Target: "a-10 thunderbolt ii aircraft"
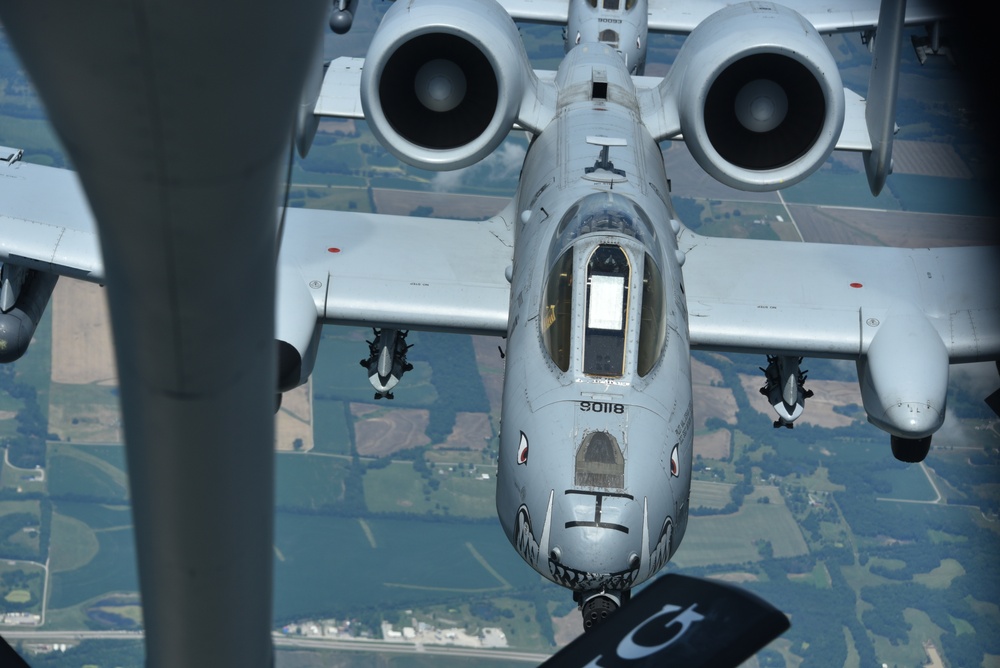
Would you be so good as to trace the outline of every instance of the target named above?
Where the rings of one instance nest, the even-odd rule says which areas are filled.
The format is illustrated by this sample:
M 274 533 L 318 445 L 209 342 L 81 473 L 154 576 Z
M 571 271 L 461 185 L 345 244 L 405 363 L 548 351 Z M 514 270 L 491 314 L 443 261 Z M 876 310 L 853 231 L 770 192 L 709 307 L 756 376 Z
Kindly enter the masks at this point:
M 465 167 L 489 155 L 514 127 L 532 134 L 516 195 L 500 214 L 479 223 L 356 213 L 288 210 L 278 260 L 276 323 L 281 391 L 303 383 L 311 371 L 323 323 L 367 325 L 387 330 L 425 329 L 504 336 L 507 340 L 497 493 L 499 521 L 518 552 L 539 574 L 574 591 L 588 628 L 601 622 L 671 558 L 687 528 L 692 452 L 691 348 L 771 355 L 766 386 L 786 423 L 796 418 L 806 397 L 798 358 L 816 356 L 857 360 L 865 411 L 873 424 L 889 432 L 894 455 L 907 461 L 921 461 L 944 417 L 949 364 L 1000 358 L 1000 306 L 994 293 L 1000 274 L 996 248 L 909 250 L 707 238 L 687 230 L 674 214 L 658 141 L 684 138 L 700 167 L 727 185 L 750 190 L 772 190 L 799 182 L 819 167 L 835 148 L 863 151 L 873 192 L 881 188 L 889 169 L 899 48 L 903 23 L 934 23 L 940 14 L 888 2 L 881 12 L 870 2 L 776 4 L 768 2 L 647 4 L 646 0 L 401 0 L 387 11 L 364 59 L 336 59 L 313 91 L 315 116 L 363 117 L 386 148 L 408 163 L 435 170 Z M 48 223 L 74 244 L 29 239 L 21 248 L 4 246 L 4 260 L 17 267 L 102 280 L 88 217 L 60 215 Z M 854 30 L 870 34 L 878 27 L 874 70 L 867 99 L 845 89 L 820 32 Z M 22 193 L 57 183 L 45 169 L 10 160 L 3 185 L 5 237 L 28 232 L 48 208 Z M 567 23 L 566 56 L 556 73 L 532 70 L 512 18 Z M 648 30 L 689 34 L 666 78 L 641 77 Z M 31 325 L 31 314 L 29 289 L 8 313 Z M 371 358 L 406 348 L 395 336 L 371 350 Z M 308 149 L 310 116 L 299 133 L 299 149 Z M 80 194 L 63 184 L 67 199 Z
M 798 364 L 804 355 L 857 360 L 865 411 L 872 423 L 890 433 L 892 452 L 904 461 L 921 461 L 944 418 L 949 363 L 997 358 L 1000 348 L 1000 307 L 993 287 L 1000 284 L 996 248 L 910 250 L 718 239 L 695 235 L 676 219 L 658 142 L 682 135 L 699 165 L 727 186 L 766 191 L 797 183 L 818 168 L 835 148 L 864 151 L 872 191 L 882 188 L 889 166 L 902 24 L 931 22 L 940 16 L 924 6 L 886 3 L 874 48 L 876 63 L 866 101 L 844 87 L 820 31 L 875 29 L 880 8 L 868 2 L 837 8 L 802 1 L 795 9 L 775 3 L 658 3 L 641 0 L 511 1 L 424 0 L 398 3 L 386 13 L 364 60 L 341 59 L 331 64 L 317 108 L 332 115 L 365 118 L 384 146 L 405 162 L 433 170 L 463 167 L 487 156 L 514 126 L 532 134 L 517 193 L 503 213 L 477 226 L 462 225 L 463 240 L 449 239 L 448 222 L 372 219 L 371 236 L 379 223 L 427 237 L 418 247 L 401 244 L 408 258 L 374 251 L 364 259 L 382 267 L 426 265 L 422 279 L 407 271 L 383 273 L 367 291 L 344 255 L 320 265 L 329 271 L 324 316 L 359 322 L 381 321 L 390 311 L 389 327 L 431 327 L 504 334 L 507 338 L 497 494 L 498 517 L 515 548 L 542 575 L 573 590 L 588 626 L 601 620 L 666 563 L 682 541 L 687 523 L 692 453 L 690 348 L 768 354 L 764 388 L 783 425 L 792 425 L 810 394 Z M 566 56 L 556 73 L 532 71 L 509 17 L 566 23 Z M 690 33 L 665 79 L 641 78 L 649 29 Z M 317 224 L 311 239 L 337 238 Z

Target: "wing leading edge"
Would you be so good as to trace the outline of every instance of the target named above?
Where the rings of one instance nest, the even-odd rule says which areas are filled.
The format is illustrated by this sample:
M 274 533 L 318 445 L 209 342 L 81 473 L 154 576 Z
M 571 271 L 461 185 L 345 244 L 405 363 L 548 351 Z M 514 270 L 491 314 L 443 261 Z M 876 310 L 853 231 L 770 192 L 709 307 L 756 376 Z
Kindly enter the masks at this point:
M 513 243 L 512 219 L 509 210 L 481 222 L 386 215 L 289 209 L 279 262 L 284 275 L 298 276 L 310 289 L 319 318 L 323 323 L 446 331 L 501 336 L 507 332 L 510 286 L 506 276 L 512 261 Z
M 3 204 L 0 214 L 0 261 L 44 272 L 95 282 L 103 282 L 104 273 L 97 230 L 86 197 L 74 172 L 26 163 L 21 160 L 19 151 L 6 160 L 0 160 L 0 200 Z
M 1000 246 L 912 249 L 711 238 L 684 229 L 678 241 L 686 257 L 684 272 L 692 348 L 784 355 L 857 359 L 866 354 L 878 330 L 893 318 L 921 314 L 939 336 L 952 363 L 994 360 L 1000 357 L 1000 300 L 995 287 L 1000 284 Z
M 878 6 L 870 0 L 783 0 L 779 3 L 797 11 L 813 24 L 820 33 L 860 31 L 875 29 L 878 19 Z M 688 34 L 709 15 L 733 3 L 722 0 L 649 0 L 648 27 L 650 31 L 682 35 Z M 499 0 L 514 20 L 552 24 L 565 24 L 568 17 L 568 0 Z M 905 20 L 907 25 L 917 25 L 933 23 L 946 17 L 941 4 L 926 0 L 908 0 Z
M 279 259 L 279 274 L 300 278 L 313 299 L 318 320 L 327 324 L 372 325 L 496 335 L 506 334 L 510 288 L 505 275 L 511 263 L 513 245 L 512 216 L 508 210 L 484 222 L 300 209 L 289 209 Z M 10 160 L 0 161 L 0 262 L 92 282 L 104 282 L 104 271 L 96 225 L 75 172 Z

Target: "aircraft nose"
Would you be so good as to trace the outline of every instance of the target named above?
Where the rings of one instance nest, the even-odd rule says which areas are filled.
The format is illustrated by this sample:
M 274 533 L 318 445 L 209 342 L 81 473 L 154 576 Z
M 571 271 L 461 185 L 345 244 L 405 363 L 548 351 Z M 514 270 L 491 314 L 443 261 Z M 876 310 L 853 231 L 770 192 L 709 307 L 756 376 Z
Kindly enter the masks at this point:
M 639 575 L 641 526 L 635 522 L 642 519 L 640 513 L 636 512 L 635 503 L 628 495 L 577 490 L 566 490 L 552 517 L 552 537 L 547 555 L 550 576 L 553 581 L 575 590 L 591 590 L 603 588 L 618 590 L 629 589 L 636 581 Z

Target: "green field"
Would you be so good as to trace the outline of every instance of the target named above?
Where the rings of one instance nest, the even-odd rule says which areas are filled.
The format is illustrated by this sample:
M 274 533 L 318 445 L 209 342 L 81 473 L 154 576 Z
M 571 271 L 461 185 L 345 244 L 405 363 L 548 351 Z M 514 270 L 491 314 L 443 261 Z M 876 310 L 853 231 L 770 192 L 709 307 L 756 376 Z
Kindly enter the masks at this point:
M 934 501 L 937 497 L 934 490 L 921 466 L 912 466 L 903 468 L 892 468 L 881 471 L 881 475 L 892 485 L 892 492 L 881 496 L 888 499 L 893 499 L 919 501 Z
M 988 191 L 989 184 L 973 179 L 954 179 L 912 174 L 898 174 L 889 179 L 886 186 L 901 203 L 904 210 L 990 217 L 995 216 L 996 210 L 993 194 Z
M 49 492 L 54 496 L 73 495 L 103 500 L 111 500 L 125 502 L 128 496 L 128 484 L 126 474 L 118 464 L 123 464 L 123 448 L 100 447 L 96 449 L 57 443 L 49 446 L 48 455 Z
M 36 516 L 40 516 L 40 505 L 38 500 L 32 499 L 27 500 L 10 500 L 0 501 L 0 516 L 15 513 L 28 513 Z
M 944 559 L 938 567 L 924 574 L 917 574 L 913 576 L 913 580 L 931 589 L 946 589 L 951 583 L 954 578 L 964 575 L 965 571 L 959 562 L 953 559 Z
M 526 588 L 539 581 L 536 573 L 517 558 L 498 523 L 436 522 L 366 519 L 371 541 L 357 519 L 278 513 L 276 530 L 275 617 L 278 621 L 302 617 L 310 613 L 327 613 L 335 616 L 373 606 L 389 609 L 456 600 L 475 594 L 509 591 L 509 587 Z M 490 566 L 489 570 L 476 557 L 476 553 Z
M 365 501 L 370 512 L 394 513 L 403 512 L 419 514 L 431 513 L 472 518 L 490 519 L 496 516 L 495 495 L 495 481 L 491 471 L 489 479 L 483 480 L 469 474 L 463 475 L 457 470 L 441 474 L 438 467 L 432 467 L 431 479 L 437 480 L 438 486 L 436 490 L 416 472 L 410 462 L 393 462 L 388 467 L 366 471 L 364 479 Z
M 704 507 L 708 508 L 721 509 L 731 502 L 731 492 L 734 485 L 728 484 L 697 480 L 692 481 L 689 505 L 692 508 Z
M 335 504 L 343 498 L 343 486 L 351 460 L 312 454 L 290 453 L 281 453 L 276 456 L 277 473 L 276 494 L 276 504 L 280 509 L 297 508 L 314 510 Z
M 451 515 L 474 518 L 491 518 L 496 516 L 495 481 L 491 473 L 490 479 L 484 480 L 472 477 L 463 477 L 451 476 L 443 477 L 441 487 L 431 495 L 435 503 L 440 503 L 442 509 Z
M 74 570 L 84 566 L 91 562 L 98 553 L 99 549 L 99 542 L 96 532 L 81 520 L 54 512 L 52 516 L 52 536 L 49 554 L 51 573 Z
M 321 399 L 314 397 L 313 404 L 313 424 L 314 452 L 347 455 L 351 455 L 353 435 L 353 421 L 349 414 L 349 405 L 343 401 Z
M 3 520 L 3 531 L 0 535 L 0 553 L 9 558 L 39 560 L 41 519 L 41 509 L 39 500 L 27 500 L 23 501 L 0 501 L 0 520 Z
M 778 203 L 733 202 L 725 200 L 699 200 L 704 207 L 700 223 L 697 228 L 698 233 L 702 235 L 728 238 L 779 239 L 794 241 L 801 241 L 792 226 L 787 222 L 788 214 L 784 207 Z M 778 216 L 784 217 L 785 222 L 781 223 L 777 220 Z
M 50 430 L 58 435 L 62 440 L 80 442 L 118 442 L 121 437 L 121 429 L 118 387 L 93 384 L 74 384 L 52 383 L 50 399 L 52 414 L 50 418 Z
M 770 541 L 775 557 L 789 557 L 808 553 L 808 549 L 799 526 L 785 505 L 778 503 L 767 504 L 748 502 L 735 514 L 691 517 L 682 543 L 671 562 L 680 568 L 756 562 L 762 560 L 754 541 Z
M 14 589 L 10 591 L 3 597 L 6 602 L 11 603 L 28 603 L 32 598 L 31 592 L 26 589 Z
M 98 552 L 87 563 L 77 568 L 52 574 L 49 598 L 49 606 L 54 609 L 64 608 L 78 605 L 92 599 L 116 592 L 133 592 L 138 590 L 133 532 L 129 529 L 110 529 L 94 533 L 98 542 Z
M 130 526 L 132 522 L 131 508 L 127 505 L 109 505 L 94 503 L 59 500 L 54 503 L 55 511 L 64 516 L 73 518 L 81 521 L 94 530 L 116 528 Z
M 48 413 L 48 398 L 51 374 L 51 343 L 52 339 L 51 310 L 47 308 L 37 327 L 31 343 L 30 352 L 26 354 L 15 363 L 15 371 L 19 379 L 30 384 L 36 389 L 39 405 L 46 417 Z
M 394 462 L 385 468 L 368 470 L 364 477 L 364 491 L 366 504 L 370 512 L 410 512 L 418 514 L 433 512 L 435 503 L 430 497 L 430 492 L 424 493 L 426 482 L 414 469 L 411 462 Z
M 864 175 L 857 173 L 836 173 L 821 169 L 811 178 L 782 190 L 782 197 L 788 204 L 803 204 L 856 207 L 870 207 L 894 210 L 903 208 L 891 192 L 890 188 L 885 188 L 878 198 L 873 198 Z

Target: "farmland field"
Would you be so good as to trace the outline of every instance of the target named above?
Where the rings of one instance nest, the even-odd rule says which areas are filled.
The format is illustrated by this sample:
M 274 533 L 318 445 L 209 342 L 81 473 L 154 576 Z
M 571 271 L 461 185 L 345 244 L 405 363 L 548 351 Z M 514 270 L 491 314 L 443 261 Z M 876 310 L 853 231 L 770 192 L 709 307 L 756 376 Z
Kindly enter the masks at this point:
M 280 620 L 315 612 L 342 613 L 378 603 L 379 607 L 403 607 L 417 603 L 428 604 L 476 593 L 505 591 L 509 587 L 527 587 L 538 581 L 538 575 L 518 559 L 511 559 L 511 548 L 498 523 L 435 522 L 367 519 L 376 547 L 372 546 L 356 519 L 284 514 L 278 516 L 275 545 L 283 558 L 276 560 L 275 619 Z M 470 545 L 504 581 L 499 580 L 476 559 Z
M 56 609 L 77 605 L 97 597 L 103 596 L 113 592 L 133 592 L 138 590 L 138 580 L 135 563 L 135 554 L 133 532 L 125 528 L 104 530 L 93 533 L 97 538 L 99 547 L 95 556 L 85 564 L 74 569 L 52 574 L 49 607 Z
M 61 444 L 52 444 L 49 448 L 48 461 L 49 477 L 49 493 L 57 496 L 73 494 L 104 499 L 125 500 L 128 494 L 127 479 L 124 470 L 76 446 Z M 121 457 L 121 450 L 116 453 Z
M 351 455 L 352 433 L 353 427 L 349 415 L 349 403 L 336 400 L 322 400 L 314 397 L 313 404 L 313 434 L 314 452 L 318 452 L 345 455 Z
M 709 508 L 722 508 L 731 501 L 731 492 L 733 485 L 729 484 L 694 480 L 692 483 L 690 499 L 690 508 L 704 507 Z
M 95 531 L 81 520 L 71 517 L 53 513 L 52 523 L 53 541 L 53 546 L 50 550 L 50 567 L 53 573 L 78 569 L 89 563 L 98 554 L 99 546 Z
M 770 541 L 775 557 L 786 557 L 806 554 L 808 549 L 797 523 L 783 503 L 745 503 L 741 510 L 731 515 L 705 516 L 691 517 L 683 541 L 672 562 L 679 568 L 760 561 L 762 559 L 754 541 Z
M 312 454 L 289 454 L 277 454 L 276 505 L 280 508 L 297 508 L 313 510 L 335 503 L 343 498 L 343 482 L 347 475 L 349 460 Z

